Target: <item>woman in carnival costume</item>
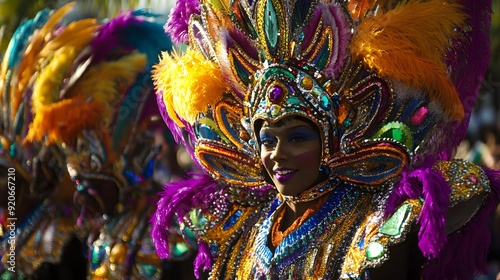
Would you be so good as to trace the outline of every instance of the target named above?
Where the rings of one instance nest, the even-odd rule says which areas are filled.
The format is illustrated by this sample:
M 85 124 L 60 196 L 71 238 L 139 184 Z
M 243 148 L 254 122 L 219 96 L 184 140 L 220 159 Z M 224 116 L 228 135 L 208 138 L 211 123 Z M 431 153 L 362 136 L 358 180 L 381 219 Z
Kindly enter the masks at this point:
M 205 172 L 165 187 L 153 220 L 153 238 L 160 257 L 168 257 L 168 229 L 174 215 L 197 234 L 200 246 L 194 267 L 209 270 L 211 278 L 218 279 L 466 279 L 483 270 L 489 241 L 487 219 L 498 201 L 499 173 L 453 157 L 455 149 L 464 137 L 470 115 L 489 57 L 488 34 L 491 2 L 487 1 L 354 1 L 283 1 L 279 0 L 199 1 L 177 1 L 166 29 L 175 42 L 190 44 L 184 55 L 164 54 L 154 73 L 158 103 L 165 121 L 179 142 L 187 146 L 194 160 Z

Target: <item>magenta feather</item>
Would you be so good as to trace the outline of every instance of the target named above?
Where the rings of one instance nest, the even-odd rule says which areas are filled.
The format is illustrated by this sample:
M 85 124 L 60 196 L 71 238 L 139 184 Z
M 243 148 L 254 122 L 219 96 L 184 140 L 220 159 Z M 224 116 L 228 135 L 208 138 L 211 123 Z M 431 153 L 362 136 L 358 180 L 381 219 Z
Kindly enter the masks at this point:
M 468 17 L 467 22 L 471 29 L 459 31 L 464 35 L 456 39 L 447 56 L 447 67 L 452 70 L 452 80 L 462 101 L 465 112 L 465 117 L 462 121 L 456 125 L 451 148 L 458 146 L 465 136 L 472 110 L 473 110 L 481 83 L 484 77 L 490 57 L 490 43 L 489 30 L 491 22 L 491 0 L 463 0 L 459 3 L 464 6 L 464 11 Z
M 440 252 L 439 256 L 424 267 L 424 279 L 473 279 L 473 276 L 478 273 L 485 273 L 487 269 L 486 265 L 488 249 L 491 239 L 491 235 L 489 227 L 489 219 L 498 205 L 500 198 L 500 171 L 484 168 L 486 174 L 490 181 L 491 192 L 487 198 L 484 207 L 458 232 L 450 236 L 447 246 Z
M 177 0 L 175 5 L 172 9 L 170 13 L 169 19 L 165 27 L 165 32 L 171 36 L 173 42 L 178 43 L 176 44 L 189 42 L 188 27 L 189 29 L 189 20 L 192 14 L 201 14 L 200 4 L 198 0 Z
M 168 243 L 169 237 L 169 230 L 176 215 L 181 223 L 183 218 L 193 209 L 208 209 L 211 204 L 216 200 L 216 196 L 220 195 L 218 183 L 208 176 L 203 174 L 190 174 L 191 178 L 183 181 L 172 182 L 166 185 L 160 194 L 160 198 L 157 204 L 157 208 L 151 220 L 152 228 L 151 235 L 155 244 L 156 251 L 161 258 L 168 258 L 169 254 L 169 247 Z
M 450 200 L 450 187 L 439 171 L 430 168 L 415 170 L 411 175 L 419 179 L 422 186 L 422 191 L 424 202 L 421 213 L 418 219 L 420 225 L 419 234 L 419 246 L 425 257 L 430 258 L 435 258 L 447 242 L 446 229 L 446 214 L 449 208 Z
M 141 23 L 143 21 L 139 18 L 134 16 L 133 11 L 129 11 L 120 14 L 108 22 L 102 25 L 97 36 L 94 38 L 90 44 L 93 50 L 97 50 L 92 54 L 94 55 L 93 62 L 97 63 L 103 59 L 114 50 L 115 47 L 122 45 L 122 41 L 119 36 L 120 32 L 119 31 L 124 29 L 131 24 Z
M 156 94 L 156 99 L 158 107 L 159 112 L 168 128 L 172 134 L 175 142 L 181 145 L 186 148 L 192 159 L 196 159 L 194 153 L 195 148 L 194 146 L 196 137 L 194 132 L 194 128 L 190 124 L 185 121 L 182 121 L 184 127 L 182 128 L 177 125 L 170 117 L 167 111 L 166 106 L 163 100 L 163 95 L 161 91 L 157 91 Z M 200 165 L 197 161 L 193 161 L 199 166 Z
M 424 199 L 422 210 L 418 218 L 419 230 L 419 247 L 426 258 L 434 258 L 447 242 L 446 233 L 446 215 L 450 201 L 450 186 L 439 172 L 429 167 L 428 163 L 421 167 L 412 171 L 407 170 L 403 172 L 400 182 L 394 188 L 388 199 L 386 207 L 386 215 L 390 214 L 406 199 L 417 199 L 421 197 Z
M 349 25 L 342 10 L 339 6 L 330 4 L 326 7 L 320 4 L 316 6 L 315 13 L 320 12 L 322 13 L 322 17 L 325 25 L 332 27 L 332 34 L 334 42 L 334 51 L 332 55 L 330 63 L 324 71 L 327 76 L 332 77 L 337 77 L 341 68 L 344 64 L 348 53 L 348 46 L 351 35 Z
M 199 269 L 203 269 L 205 271 L 211 270 L 210 269 L 212 265 L 211 260 L 211 258 L 210 249 L 207 243 L 200 241 L 199 240 L 198 247 L 198 252 L 196 257 L 194 261 L 194 273 L 196 278 L 198 279 L 200 278 Z

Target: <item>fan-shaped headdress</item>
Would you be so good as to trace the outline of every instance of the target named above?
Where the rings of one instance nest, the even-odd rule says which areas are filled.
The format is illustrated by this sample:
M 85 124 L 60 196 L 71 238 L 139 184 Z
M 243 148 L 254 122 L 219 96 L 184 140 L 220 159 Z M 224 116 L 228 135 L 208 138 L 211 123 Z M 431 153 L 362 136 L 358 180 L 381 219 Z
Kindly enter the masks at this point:
M 73 180 L 77 182 L 79 192 L 89 187 L 79 183 L 85 180 L 104 180 L 119 188 L 127 184 L 128 178 L 123 167 L 136 155 L 126 156 L 127 148 L 131 143 L 138 128 L 138 124 L 158 113 L 155 106 L 151 107 L 152 90 L 153 86 L 149 71 L 162 50 L 168 50 L 171 46 L 160 25 L 148 20 L 155 15 L 139 10 L 123 13 L 105 23 L 99 23 L 95 20 L 87 19 L 78 20 L 66 26 L 54 24 L 46 28 L 45 37 L 50 39 L 36 54 L 35 60 L 40 61 L 39 74 L 34 76 L 33 105 L 34 119 L 25 141 L 37 143 L 44 140 L 48 144 L 57 144 L 66 155 L 67 168 Z M 107 202 L 97 195 L 93 195 L 103 212 L 118 199 L 119 191 L 109 189 L 100 192 L 112 194 Z M 56 12 L 63 15 L 69 11 L 74 3 L 70 3 Z
M 410 1 L 398 4 L 394 1 L 293 1 L 268 0 L 241 1 L 179 1 L 166 28 L 175 41 L 189 43 L 189 49 L 181 56 L 164 55 L 155 73 L 158 101 L 165 120 L 180 141 L 190 149 L 196 162 L 212 179 L 196 176 L 190 182 L 190 187 L 178 185 L 167 188 L 154 220 L 157 248 L 161 256 L 167 238 L 160 233 L 174 210 L 181 216 L 188 215 L 190 207 L 203 209 L 208 222 L 203 224 L 202 235 L 208 242 L 221 241 L 226 236 L 237 236 L 244 225 L 256 214 L 252 206 L 263 205 L 273 197 L 273 190 L 264 180 L 256 143 L 255 126 L 258 120 L 276 121 L 289 116 L 300 116 L 314 122 L 319 128 L 323 143 L 322 164 L 328 167 L 330 175 L 370 191 L 394 190 L 396 185 L 405 185 L 408 172 L 420 169 L 428 171 L 437 160 L 451 160 L 453 150 L 463 138 L 472 107 L 463 101 L 475 98 L 488 60 L 488 36 L 489 4 L 470 1 Z M 429 210 L 439 199 L 448 200 L 449 188 L 447 193 L 427 196 L 420 220 L 429 220 L 435 230 L 420 233 L 424 243 L 435 234 L 444 238 L 443 223 L 434 223 L 445 215 L 448 203 L 437 209 Z M 435 255 L 442 243 L 435 246 L 420 245 L 425 255 Z M 393 194 L 388 207 L 391 211 L 402 196 L 400 192 L 389 192 Z M 431 193 L 425 182 L 423 193 Z

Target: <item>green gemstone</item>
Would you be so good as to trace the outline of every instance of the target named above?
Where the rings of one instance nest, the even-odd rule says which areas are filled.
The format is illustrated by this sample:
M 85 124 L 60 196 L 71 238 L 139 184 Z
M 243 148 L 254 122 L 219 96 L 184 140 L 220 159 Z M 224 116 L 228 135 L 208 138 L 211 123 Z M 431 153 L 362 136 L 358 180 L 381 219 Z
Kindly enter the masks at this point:
M 150 278 L 154 277 L 154 276 L 158 270 L 158 269 L 155 265 L 149 264 L 140 264 L 141 269 L 143 273 L 143 276 L 147 276 L 145 277 Z
M 273 104 L 270 109 L 271 113 L 271 114 L 274 118 L 276 116 L 280 113 L 281 109 L 281 106 L 274 104 Z
M 323 109 L 325 109 L 325 110 L 330 108 L 330 102 L 329 98 L 325 95 L 323 95 L 322 97 L 321 95 L 320 101 L 321 103 L 320 104 Z
M 11 144 L 10 147 L 9 155 L 12 157 L 16 157 L 17 153 L 16 147 L 15 144 Z
M 384 251 L 384 247 L 381 243 L 377 242 L 371 242 L 368 246 L 366 250 L 366 258 L 371 261 L 376 260 L 380 258 L 384 255 L 385 249 Z
M 176 243 L 173 249 L 173 252 L 174 256 L 181 256 L 186 253 L 189 249 L 189 247 L 183 242 L 178 242 L 180 243 Z
M 264 22 L 265 30 L 265 34 L 268 42 L 273 49 L 276 48 L 277 43 L 278 39 L 278 27 L 276 13 L 275 9 L 271 0 L 267 0 L 265 12 L 265 18 Z
M 290 97 L 286 99 L 286 101 L 288 104 L 297 105 L 301 103 L 301 102 L 298 98 L 294 97 Z
M 401 234 L 403 225 L 407 219 L 409 215 L 410 211 L 410 205 L 408 204 L 404 204 L 396 210 L 396 212 L 380 227 L 379 232 L 390 236 L 397 236 Z
M 277 75 L 283 75 L 290 79 L 295 80 L 295 75 L 289 71 L 286 70 L 281 68 L 273 67 L 274 68 L 270 68 L 263 74 L 263 78 L 261 81 L 261 85 L 264 85 L 268 79 L 269 77 Z
M 204 227 L 208 222 L 208 221 L 199 210 L 194 210 L 190 212 L 190 218 L 192 223 L 195 228 L 199 229 L 203 229 Z

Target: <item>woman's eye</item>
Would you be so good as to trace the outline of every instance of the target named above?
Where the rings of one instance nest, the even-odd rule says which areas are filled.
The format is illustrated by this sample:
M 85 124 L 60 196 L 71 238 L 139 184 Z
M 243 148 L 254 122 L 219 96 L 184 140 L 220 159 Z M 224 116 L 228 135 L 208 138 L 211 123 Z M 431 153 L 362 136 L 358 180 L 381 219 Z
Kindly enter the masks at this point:
M 289 136 L 288 139 L 289 142 L 301 142 L 306 141 L 308 140 L 307 136 L 306 136 L 302 134 L 293 134 Z
M 261 139 L 259 143 L 259 144 L 264 146 L 267 147 L 268 147 L 276 143 L 276 142 L 275 138 L 267 136 L 261 136 L 260 139 Z

